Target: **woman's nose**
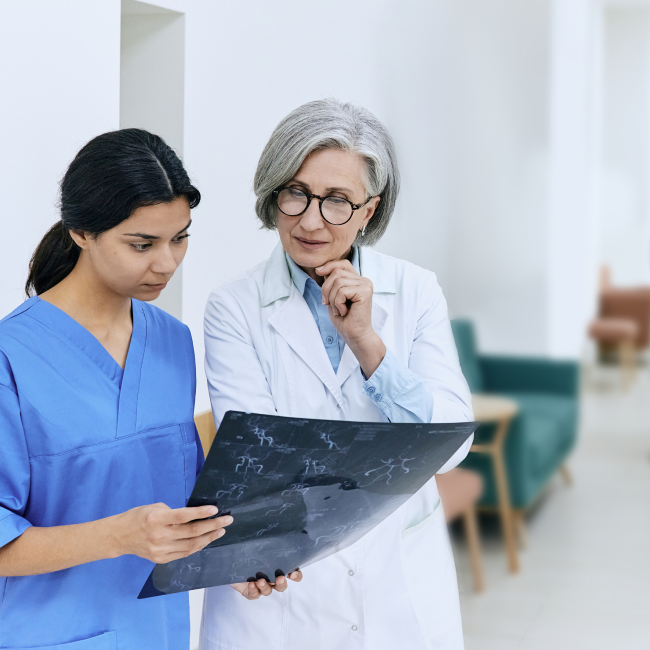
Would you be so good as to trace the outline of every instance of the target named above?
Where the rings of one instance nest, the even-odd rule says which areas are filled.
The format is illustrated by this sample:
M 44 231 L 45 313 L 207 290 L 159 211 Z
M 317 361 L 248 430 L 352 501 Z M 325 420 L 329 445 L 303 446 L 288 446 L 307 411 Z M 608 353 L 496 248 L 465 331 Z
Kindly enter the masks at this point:
M 321 229 L 323 226 L 323 220 L 319 208 L 319 203 L 317 199 L 312 199 L 307 209 L 301 218 L 300 224 L 305 231 L 313 231 Z
M 169 246 L 163 246 L 156 257 L 151 267 L 151 270 L 159 274 L 169 275 L 169 276 L 173 275 L 176 270 L 178 265 L 171 249 Z

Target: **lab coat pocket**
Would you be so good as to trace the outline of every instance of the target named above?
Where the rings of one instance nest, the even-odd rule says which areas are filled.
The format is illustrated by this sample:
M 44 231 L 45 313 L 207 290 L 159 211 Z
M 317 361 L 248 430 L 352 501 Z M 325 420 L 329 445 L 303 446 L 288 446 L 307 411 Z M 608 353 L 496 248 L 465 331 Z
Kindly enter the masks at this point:
M 117 649 L 115 632 L 107 632 L 93 637 L 68 643 L 34 647 L 30 645 L 30 650 L 115 650 Z M 24 648 L 14 647 L 8 650 L 25 650 Z
M 439 499 L 432 513 L 415 525 L 403 530 L 401 537 L 401 557 L 405 580 L 414 610 L 429 648 L 443 647 L 448 648 L 462 647 L 462 633 L 460 629 L 460 615 L 456 574 L 443 511 Z M 460 647 L 454 641 L 460 631 Z M 448 639 L 449 643 L 440 644 L 441 639 Z

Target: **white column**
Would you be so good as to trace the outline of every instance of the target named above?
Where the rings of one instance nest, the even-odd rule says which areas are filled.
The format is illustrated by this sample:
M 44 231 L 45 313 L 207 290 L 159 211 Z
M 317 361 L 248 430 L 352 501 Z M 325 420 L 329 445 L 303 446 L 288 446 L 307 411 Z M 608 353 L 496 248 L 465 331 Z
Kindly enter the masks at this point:
M 597 76 L 600 71 L 600 8 L 590 0 L 553 0 L 552 12 L 550 116 L 549 196 L 546 235 L 546 350 L 549 355 L 561 357 L 578 357 L 585 340 L 587 323 L 595 309 L 597 275 L 598 225 L 596 203 L 596 177 L 598 166 L 597 130 L 599 113 Z

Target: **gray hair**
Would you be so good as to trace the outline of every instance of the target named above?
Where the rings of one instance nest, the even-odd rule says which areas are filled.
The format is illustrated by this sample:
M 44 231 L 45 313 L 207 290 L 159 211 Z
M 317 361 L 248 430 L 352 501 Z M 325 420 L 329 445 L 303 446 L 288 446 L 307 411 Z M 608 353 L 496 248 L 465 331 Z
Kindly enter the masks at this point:
M 265 228 L 272 229 L 277 228 L 277 206 L 273 197 L 273 192 L 291 180 L 309 155 L 316 151 L 332 148 L 358 153 L 366 162 L 366 172 L 364 182 L 368 197 L 381 196 L 381 201 L 366 228 L 365 236 L 358 235 L 355 241 L 356 245 L 374 245 L 384 233 L 393 213 L 399 189 L 400 181 L 393 141 L 386 127 L 369 111 L 362 107 L 330 98 L 306 103 L 293 111 L 280 122 L 273 132 L 259 160 L 254 180 L 254 190 L 256 197 L 256 213 Z

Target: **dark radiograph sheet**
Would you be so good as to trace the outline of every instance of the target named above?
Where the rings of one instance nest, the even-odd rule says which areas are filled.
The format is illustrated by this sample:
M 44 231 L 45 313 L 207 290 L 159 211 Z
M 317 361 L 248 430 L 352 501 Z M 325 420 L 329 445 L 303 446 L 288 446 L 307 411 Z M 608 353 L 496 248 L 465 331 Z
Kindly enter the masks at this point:
M 410 424 L 370 423 L 290 418 L 230 411 L 226 413 L 187 506 L 217 505 L 221 514 L 231 513 L 234 520 L 223 537 L 191 556 L 156 566 L 143 588 L 141 598 L 245 581 L 262 574 L 274 583 L 276 576 L 311 564 L 351 545 L 385 519 L 424 485 L 471 435 L 479 423 Z

